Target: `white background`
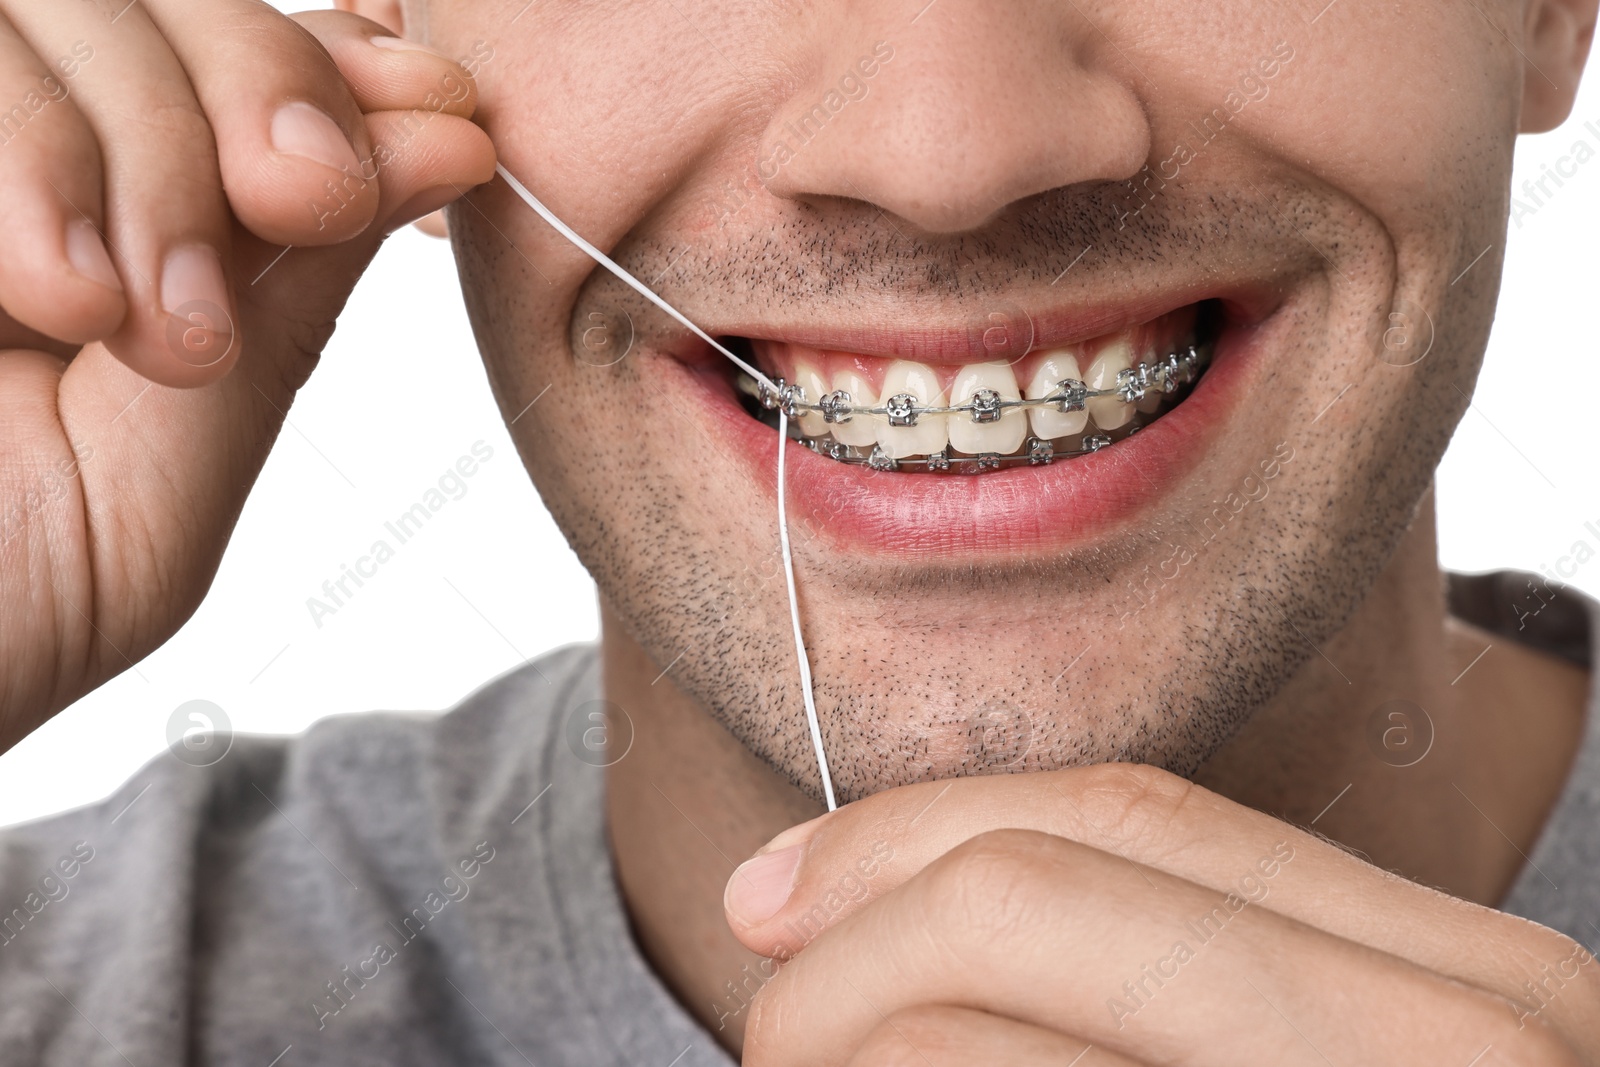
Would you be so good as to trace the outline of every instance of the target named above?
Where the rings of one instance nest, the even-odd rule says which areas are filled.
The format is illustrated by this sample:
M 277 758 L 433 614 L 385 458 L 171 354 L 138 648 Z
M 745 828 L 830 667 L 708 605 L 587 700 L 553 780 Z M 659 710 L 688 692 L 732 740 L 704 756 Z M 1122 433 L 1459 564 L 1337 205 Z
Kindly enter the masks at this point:
M 189 623 L 156 654 L 75 704 L 0 758 L 0 825 L 99 799 L 164 747 L 167 720 L 177 705 L 200 697 L 221 706 L 240 732 L 297 732 L 324 715 L 369 709 L 432 709 L 449 705 L 489 678 L 556 645 L 595 638 L 598 623 L 593 588 L 531 488 L 491 398 L 464 312 L 448 246 L 407 229 L 393 238 L 357 289 L 318 370 L 293 407 L 289 422 L 244 513 L 210 596 Z M 1551 565 L 1582 538 L 1599 549 L 1600 504 L 1595 425 L 1585 411 L 1595 389 L 1594 339 L 1588 331 L 1597 298 L 1595 248 L 1600 239 L 1600 159 L 1595 159 L 1510 233 L 1503 296 L 1481 385 L 1438 475 L 1442 554 L 1446 566 L 1468 570 Z M 380 537 L 395 543 L 383 524 L 408 509 L 478 440 L 493 448 L 461 499 L 451 501 L 336 613 L 315 624 L 305 602 Z M 1566 155 L 1580 136 L 1600 151 L 1600 80 L 1591 78 L 1570 122 L 1558 132 L 1522 140 L 1515 187 Z M 1578 571 L 1571 584 L 1600 596 L 1599 558 Z

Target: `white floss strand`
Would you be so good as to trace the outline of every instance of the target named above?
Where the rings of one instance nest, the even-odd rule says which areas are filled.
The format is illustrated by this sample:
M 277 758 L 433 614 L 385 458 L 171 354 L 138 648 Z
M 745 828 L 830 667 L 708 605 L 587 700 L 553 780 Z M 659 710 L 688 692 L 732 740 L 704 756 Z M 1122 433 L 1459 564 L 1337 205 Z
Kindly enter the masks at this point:
M 809 659 L 806 651 L 799 612 L 786 512 L 785 463 L 788 417 L 779 407 L 777 480 L 778 522 L 782 557 L 802 691 L 809 729 L 816 756 L 828 809 L 835 810 L 837 806 L 814 701 Z M 514 192 L 548 224 L 602 267 L 686 327 L 722 355 L 776 394 L 778 388 L 765 375 L 704 332 L 697 325 L 564 223 L 500 163 L 495 169 Z
M 776 385 L 760 371 L 739 357 L 708 335 L 684 315 L 559 219 L 501 164 L 497 163 L 496 170 L 528 205 L 558 232 L 596 262 L 682 324 L 755 379 L 776 393 Z
M 802 690 L 811 737 L 816 754 L 828 810 L 833 812 L 837 807 L 830 772 L 826 759 L 812 691 L 812 680 L 808 656 L 804 644 L 798 605 L 786 513 L 786 472 L 787 414 L 779 407 L 777 482 L 778 520 L 781 549 Z

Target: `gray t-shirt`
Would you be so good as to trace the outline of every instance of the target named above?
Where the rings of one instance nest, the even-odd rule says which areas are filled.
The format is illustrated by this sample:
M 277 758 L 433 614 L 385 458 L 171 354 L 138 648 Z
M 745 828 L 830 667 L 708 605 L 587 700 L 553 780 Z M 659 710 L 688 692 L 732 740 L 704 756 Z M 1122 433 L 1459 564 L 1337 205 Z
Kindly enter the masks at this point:
M 238 737 L 222 760 L 202 769 L 164 753 L 104 803 L 0 833 L 0 1064 L 160 1067 L 182 1063 L 270 1067 L 455 1064 L 728 1067 L 733 1062 L 665 989 L 635 947 L 613 877 L 603 821 L 603 770 L 578 756 L 600 686 L 592 647 L 560 649 L 495 681 L 446 714 L 369 714 L 325 719 L 297 739 Z M 1592 698 L 1589 727 L 1571 782 L 1505 907 L 1600 947 L 1600 839 L 1600 713 Z M 1456 581 L 1452 605 L 1479 624 L 1588 664 L 1593 658 L 1595 606 L 1566 590 L 1536 613 L 1523 608 L 1525 575 L 1496 575 Z

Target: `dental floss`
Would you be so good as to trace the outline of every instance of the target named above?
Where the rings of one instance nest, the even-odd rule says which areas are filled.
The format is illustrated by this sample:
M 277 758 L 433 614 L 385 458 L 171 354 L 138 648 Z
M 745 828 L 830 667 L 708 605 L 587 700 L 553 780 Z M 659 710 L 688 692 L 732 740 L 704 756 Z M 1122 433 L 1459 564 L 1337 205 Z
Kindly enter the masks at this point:
M 712 338 L 684 315 L 583 238 L 558 218 L 501 164 L 497 163 L 496 170 L 529 206 L 562 235 L 597 263 L 675 319 L 759 382 L 776 392 L 777 388 L 769 378 Z
M 803 695 L 811 737 L 817 758 L 827 805 L 830 812 L 837 808 L 831 777 L 825 754 L 812 692 L 812 681 L 808 655 L 804 646 L 787 525 L 785 463 L 788 415 L 780 407 L 778 432 L 779 440 L 777 474 L 778 517 L 781 549 L 787 586 L 787 591 Z
M 837 807 L 813 696 L 811 672 L 800 620 L 785 504 L 787 415 L 780 407 L 778 434 L 777 493 L 780 544 L 802 690 L 808 725 L 818 764 L 828 810 L 833 812 Z M 668 314 L 757 381 L 778 394 L 778 387 L 761 372 L 708 335 L 689 319 L 564 223 L 501 164 L 497 162 L 496 171 L 531 209 L 559 233 L 605 269 Z

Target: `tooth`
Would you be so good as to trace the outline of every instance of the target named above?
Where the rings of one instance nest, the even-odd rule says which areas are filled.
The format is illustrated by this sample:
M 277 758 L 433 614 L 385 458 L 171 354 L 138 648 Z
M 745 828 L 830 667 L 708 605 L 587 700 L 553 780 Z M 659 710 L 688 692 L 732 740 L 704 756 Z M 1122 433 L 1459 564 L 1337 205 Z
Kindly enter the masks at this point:
M 850 394 L 850 403 L 857 412 L 847 421 L 828 425 L 835 439 L 844 444 L 855 446 L 869 446 L 877 442 L 877 417 L 859 413 L 861 409 L 878 406 L 878 397 L 866 378 L 851 367 L 834 371 L 830 387 L 834 390 L 842 390 Z
M 825 380 L 819 370 L 809 362 L 797 359 L 795 363 L 795 383 L 804 390 L 806 403 L 817 404 L 825 393 L 829 391 Z M 801 431 L 806 437 L 822 437 L 828 433 L 829 427 L 820 413 L 814 412 L 802 416 L 796 421 Z
M 886 419 L 877 422 L 877 441 L 891 458 L 900 459 L 915 455 L 928 455 L 945 448 L 948 441 L 947 425 L 948 415 L 919 415 L 914 426 L 894 426 Z M 944 391 L 936 375 L 931 368 L 919 363 L 901 360 L 894 363 L 886 371 L 882 389 L 883 404 L 898 393 L 915 396 L 918 407 L 943 407 L 946 403 Z
M 1028 419 L 1021 409 L 1004 409 L 999 421 L 983 423 L 974 422 L 970 413 L 958 413 L 950 416 L 948 427 L 950 443 L 954 449 L 971 454 L 983 453 L 1010 454 L 1020 448 L 1027 433 Z M 991 389 L 1007 401 L 1021 399 L 1013 371 L 1007 363 L 995 362 L 966 366 L 958 373 L 953 383 L 951 395 L 951 407 L 968 403 L 979 390 Z
M 1118 372 L 1131 367 L 1132 359 L 1131 344 L 1125 339 L 1118 339 L 1103 348 L 1090 364 L 1084 379 L 1090 390 L 1113 388 L 1117 383 Z M 1112 397 L 1089 400 L 1087 405 L 1089 414 L 1100 429 L 1107 430 L 1119 428 L 1132 418 L 1133 406 Z
M 1145 395 L 1135 406 L 1139 412 L 1148 414 L 1156 411 L 1161 405 L 1165 396 L 1159 387 L 1153 384 L 1147 390 Z M 1148 348 L 1141 362 L 1153 368 L 1159 365 L 1163 352 L 1155 348 Z
M 1069 349 L 1059 349 L 1046 354 L 1039 364 L 1025 394 L 1028 399 L 1042 399 L 1052 394 L 1063 379 L 1082 379 L 1079 362 Z M 1085 410 L 1065 413 L 1051 407 L 1029 409 L 1029 417 L 1034 435 L 1042 440 L 1071 436 L 1082 432 L 1085 428 L 1088 416 Z

